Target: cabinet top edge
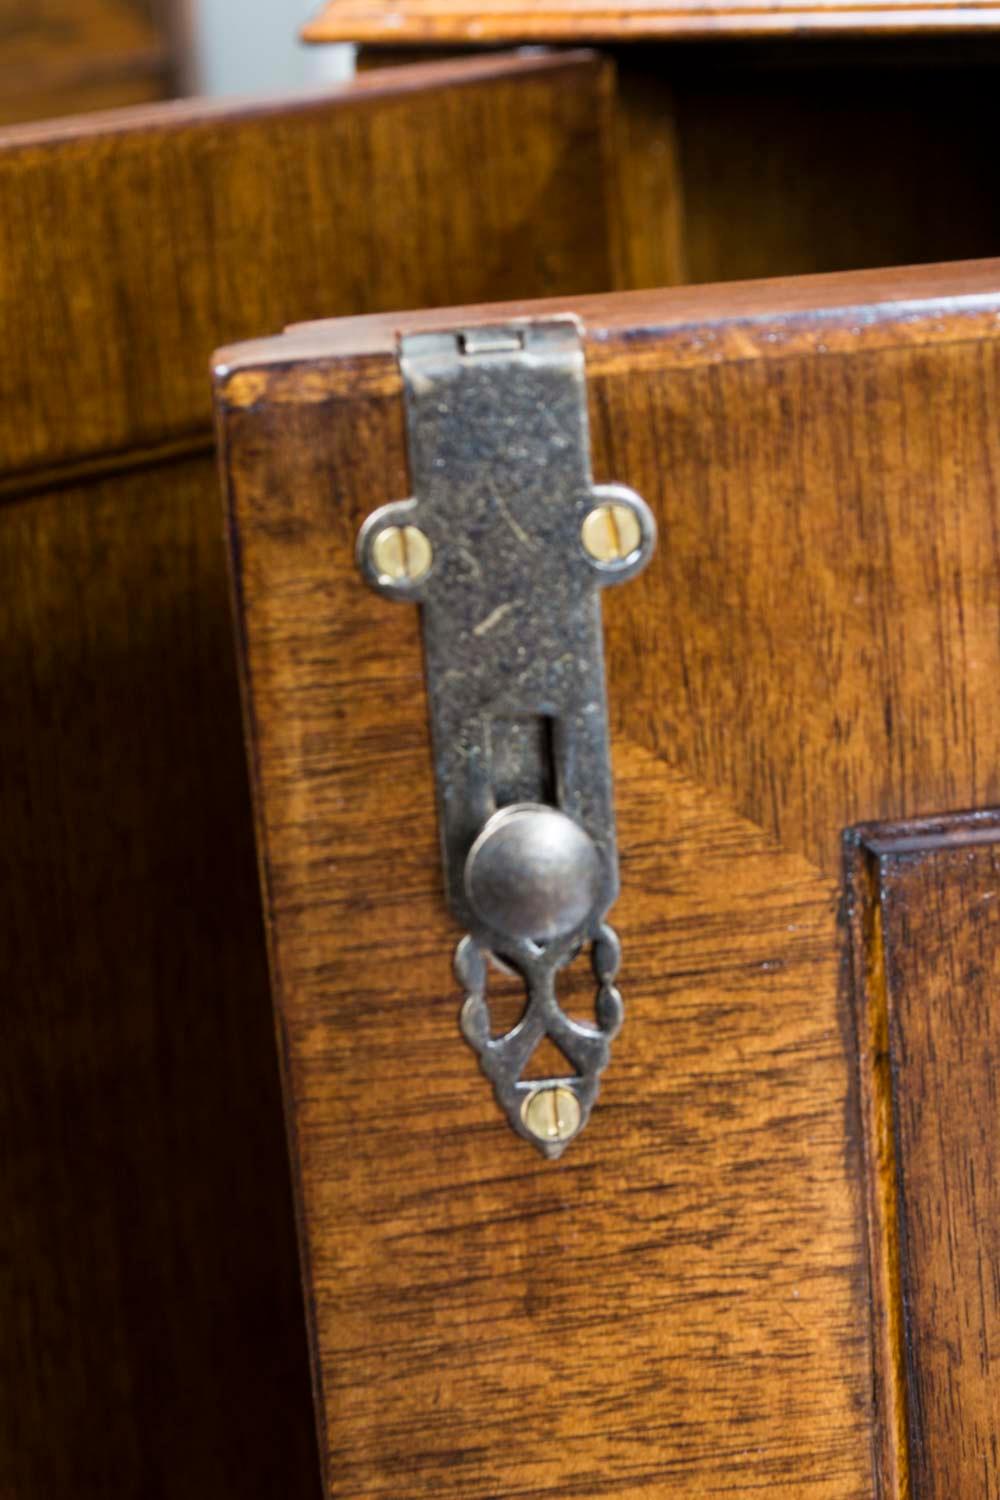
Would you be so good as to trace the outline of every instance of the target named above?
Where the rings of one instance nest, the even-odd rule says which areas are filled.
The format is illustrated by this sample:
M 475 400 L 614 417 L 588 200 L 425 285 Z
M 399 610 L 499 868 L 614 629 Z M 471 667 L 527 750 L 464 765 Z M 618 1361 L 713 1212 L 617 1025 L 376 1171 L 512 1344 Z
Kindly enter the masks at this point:
M 841 354 L 894 344 L 914 346 L 1000 336 L 1000 258 L 935 265 L 668 288 L 457 308 L 422 309 L 325 320 L 294 325 L 278 336 L 225 346 L 214 355 L 215 378 L 231 405 L 245 405 L 249 397 L 237 394 L 233 377 L 309 363 L 327 365 L 331 379 L 358 395 L 392 387 L 398 382 L 395 354 L 397 340 L 402 334 L 572 313 L 581 320 L 590 373 L 604 373 L 627 361 L 629 365 L 691 366 L 804 353 Z
M 230 129 L 259 122 L 347 110 L 448 87 L 460 87 L 529 76 L 592 70 L 607 65 L 597 52 L 582 46 L 560 51 L 528 52 L 511 49 L 461 57 L 416 61 L 405 68 L 383 67 L 360 73 L 345 81 L 288 92 L 235 96 L 179 98 L 0 126 L 0 146 L 8 163 L 17 148 L 62 147 L 77 139 L 86 148 L 99 138 L 153 133 L 162 137 L 200 127 Z

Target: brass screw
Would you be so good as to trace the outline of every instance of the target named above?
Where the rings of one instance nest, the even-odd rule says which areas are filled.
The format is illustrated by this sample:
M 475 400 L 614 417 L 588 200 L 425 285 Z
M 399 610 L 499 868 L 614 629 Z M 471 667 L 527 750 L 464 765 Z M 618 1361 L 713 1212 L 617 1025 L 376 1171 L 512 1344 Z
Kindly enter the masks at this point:
M 640 550 L 642 536 L 638 516 L 632 507 L 621 503 L 607 502 L 594 508 L 584 519 L 581 530 L 581 539 L 586 550 L 594 560 L 605 563 L 624 561 Z
M 544 1084 L 526 1097 L 521 1111 L 522 1121 L 531 1134 L 541 1141 L 564 1142 L 570 1139 L 580 1127 L 581 1110 L 578 1098 L 572 1090 L 560 1084 Z
M 388 526 L 378 532 L 371 544 L 372 563 L 381 583 L 415 583 L 424 578 L 429 571 L 433 556 L 431 544 L 425 533 L 413 525 L 404 527 Z

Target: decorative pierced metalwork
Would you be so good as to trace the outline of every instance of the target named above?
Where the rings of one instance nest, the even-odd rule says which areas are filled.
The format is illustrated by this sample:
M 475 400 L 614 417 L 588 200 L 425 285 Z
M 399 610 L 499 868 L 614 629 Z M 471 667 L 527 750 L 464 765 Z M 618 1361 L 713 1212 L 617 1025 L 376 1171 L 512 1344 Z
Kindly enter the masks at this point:
M 594 486 L 590 466 L 583 351 L 576 319 L 560 318 L 403 336 L 400 344 L 413 498 L 383 507 L 368 518 L 358 540 L 358 565 L 379 593 L 421 604 L 443 861 L 450 907 L 469 934 L 458 946 L 455 967 L 467 993 L 460 1022 L 513 1128 L 551 1158 L 586 1125 L 624 1008 L 615 983 L 621 947 L 604 917 L 618 894 L 618 880 L 600 614 L 600 588 L 639 573 L 653 552 L 656 525 L 643 500 L 622 485 Z M 589 941 L 598 986 L 594 1026 L 566 1017 L 555 995 L 556 976 Z M 503 1037 L 493 1037 L 486 983 L 490 954 L 523 977 L 528 999 L 522 1020 Z M 521 1075 L 545 1035 L 560 1048 L 575 1072 L 566 1078 L 527 1081 Z
M 521 963 L 528 996 L 526 1010 L 516 1026 L 500 1037 L 493 1036 L 487 993 L 488 956 L 471 935 L 463 938 L 456 949 L 455 973 L 468 994 L 461 1011 L 461 1032 L 479 1056 L 483 1071 L 493 1084 L 498 1099 L 513 1127 L 551 1158 L 557 1158 L 586 1122 L 598 1091 L 600 1075 L 610 1060 L 610 1045 L 625 1019 L 622 998 L 614 983 L 620 961 L 620 944 L 612 927 L 602 923 L 590 951 L 598 989 L 596 1003 L 596 1027 L 569 1018 L 561 1009 L 555 991 L 556 974 L 577 956 L 575 951 L 549 944 Z M 547 1035 L 577 1071 L 570 1080 L 524 1081 L 521 1076 L 539 1044 Z M 532 1112 L 532 1105 L 542 1093 L 554 1095 L 558 1089 L 571 1092 L 577 1109 Z

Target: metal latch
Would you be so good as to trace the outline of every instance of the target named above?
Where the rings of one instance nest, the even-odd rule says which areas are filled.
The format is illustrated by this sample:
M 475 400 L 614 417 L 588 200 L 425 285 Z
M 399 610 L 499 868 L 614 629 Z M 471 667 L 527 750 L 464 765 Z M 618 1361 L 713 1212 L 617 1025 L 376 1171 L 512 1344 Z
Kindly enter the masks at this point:
M 456 973 L 467 991 L 460 1024 L 514 1129 L 552 1158 L 586 1125 L 624 1011 L 615 980 L 621 947 L 605 917 L 619 890 L 602 643 L 600 588 L 635 576 L 652 555 L 656 529 L 650 509 L 631 489 L 592 483 L 583 353 L 578 320 L 562 318 L 404 335 L 399 342 L 413 498 L 384 506 L 369 516 L 358 537 L 357 559 L 366 578 L 382 595 L 420 603 L 444 871 L 449 906 L 468 933 L 457 946 Z M 556 998 L 556 976 L 588 942 L 598 989 L 593 1025 L 568 1018 Z M 493 1035 L 487 992 L 489 962 L 522 976 L 528 996 L 523 1017 L 506 1035 Z M 546 1034 L 568 1060 L 569 1077 L 527 1080 L 521 1075 Z

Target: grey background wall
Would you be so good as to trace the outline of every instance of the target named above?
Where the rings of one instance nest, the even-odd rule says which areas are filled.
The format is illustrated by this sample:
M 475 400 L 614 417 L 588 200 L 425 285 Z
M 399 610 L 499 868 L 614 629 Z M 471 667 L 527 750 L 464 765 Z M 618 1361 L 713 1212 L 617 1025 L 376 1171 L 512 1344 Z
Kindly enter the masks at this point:
M 346 47 L 304 47 L 296 37 L 306 17 L 318 8 L 318 0 L 189 0 L 188 32 L 192 50 L 190 90 L 200 94 L 227 95 L 264 92 L 285 92 L 350 77 L 353 70 L 353 49 Z

